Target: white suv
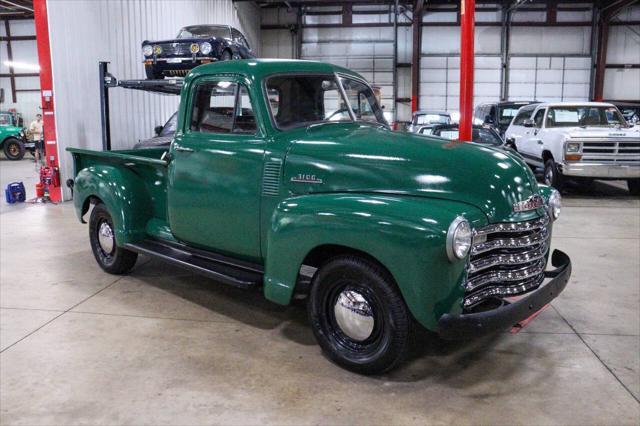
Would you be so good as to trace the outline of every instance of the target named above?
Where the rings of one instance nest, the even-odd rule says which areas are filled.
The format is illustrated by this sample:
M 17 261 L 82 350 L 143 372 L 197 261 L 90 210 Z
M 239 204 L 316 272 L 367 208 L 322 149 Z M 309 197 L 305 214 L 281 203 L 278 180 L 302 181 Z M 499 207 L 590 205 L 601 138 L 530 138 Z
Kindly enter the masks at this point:
M 526 162 L 535 167 L 544 167 L 544 179 L 546 184 L 561 190 L 567 176 L 587 183 L 597 179 L 623 179 L 627 181 L 630 192 L 635 195 L 640 195 L 640 126 L 629 125 L 616 107 L 612 104 L 591 102 L 579 103 L 543 103 L 525 106 L 520 109 L 505 133 L 506 143 L 515 148 L 524 158 Z

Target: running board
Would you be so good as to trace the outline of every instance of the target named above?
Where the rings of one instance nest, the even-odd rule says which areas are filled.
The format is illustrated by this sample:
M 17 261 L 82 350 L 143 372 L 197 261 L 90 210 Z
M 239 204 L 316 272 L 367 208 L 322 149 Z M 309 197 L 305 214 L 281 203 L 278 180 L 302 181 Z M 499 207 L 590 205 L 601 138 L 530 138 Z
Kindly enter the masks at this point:
M 130 243 L 123 246 L 129 250 L 160 259 L 196 273 L 207 276 L 225 284 L 247 289 L 261 286 L 263 279 L 263 274 L 260 266 L 233 259 L 228 257 L 178 244 L 167 243 L 155 240 L 148 239 L 137 243 Z

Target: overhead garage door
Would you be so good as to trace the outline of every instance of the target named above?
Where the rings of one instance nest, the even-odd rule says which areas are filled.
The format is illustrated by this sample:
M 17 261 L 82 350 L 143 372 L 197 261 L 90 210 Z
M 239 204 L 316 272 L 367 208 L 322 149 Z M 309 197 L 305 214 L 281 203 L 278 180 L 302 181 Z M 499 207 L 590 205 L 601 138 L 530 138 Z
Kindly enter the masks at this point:
M 420 90 L 420 109 L 455 111 L 459 110 L 460 57 L 456 55 L 444 56 L 425 56 L 421 57 Z M 474 104 L 500 100 L 500 56 L 475 56 L 475 67 Z
M 589 97 L 590 61 L 589 56 L 530 56 L 528 57 L 511 57 L 510 62 L 509 87 L 509 100 L 517 100 L 562 101 L 586 101 Z
M 386 112 L 393 112 L 393 28 L 384 28 L 342 28 L 338 30 L 334 28 L 304 28 L 301 49 L 301 59 L 316 60 L 330 63 L 348 68 L 359 73 L 369 81 L 372 85 L 380 88 L 382 101 Z

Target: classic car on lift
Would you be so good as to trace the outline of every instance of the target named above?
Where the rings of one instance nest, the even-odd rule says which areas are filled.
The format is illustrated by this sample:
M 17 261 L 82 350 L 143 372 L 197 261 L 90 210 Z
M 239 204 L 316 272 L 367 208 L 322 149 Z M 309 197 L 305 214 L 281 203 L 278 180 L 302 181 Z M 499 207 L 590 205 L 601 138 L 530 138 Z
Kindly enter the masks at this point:
M 106 152 L 70 148 L 75 166 L 74 204 L 80 220 L 89 212 L 89 241 L 98 265 L 109 273 L 124 274 L 134 267 L 139 253 L 156 257 L 237 287 L 260 289 L 268 300 L 288 305 L 296 295 L 306 296 L 310 325 L 320 346 L 331 359 L 348 369 L 363 373 L 381 373 L 398 365 L 406 353 L 415 323 L 448 339 L 469 338 L 510 328 L 537 313 L 564 290 L 572 270 L 568 256 L 556 249 L 550 257 L 552 224 L 560 214 L 559 192 L 537 183 L 530 169 L 519 157 L 493 147 L 391 131 L 369 84 L 358 74 L 342 67 L 310 61 L 266 60 L 241 60 L 200 66 L 189 73 L 183 86 L 175 136 L 168 148 Z M 546 272 L 548 258 L 557 269 Z M 311 281 L 302 277 L 306 271 L 313 271 Z
M 193 68 L 199 65 L 219 61 L 254 58 L 255 56 L 244 35 L 235 28 L 227 25 L 195 25 L 182 28 L 175 39 L 156 41 L 146 40 L 142 42 L 142 51 L 144 58 L 145 71 L 148 79 L 161 79 L 165 76 L 184 76 Z

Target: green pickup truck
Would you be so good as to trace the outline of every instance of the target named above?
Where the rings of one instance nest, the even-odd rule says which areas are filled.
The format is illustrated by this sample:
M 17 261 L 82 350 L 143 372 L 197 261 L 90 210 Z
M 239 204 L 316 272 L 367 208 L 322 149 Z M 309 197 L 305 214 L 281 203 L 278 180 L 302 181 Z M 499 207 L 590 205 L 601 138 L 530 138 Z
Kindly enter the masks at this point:
M 311 327 L 323 351 L 339 365 L 361 373 L 381 373 L 398 365 L 407 351 L 411 329 L 417 325 L 438 333 L 443 339 L 464 339 L 507 329 L 536 314 L 563 290 L 572 271 L 569 257 L 556 249 L 551 257 L 554 270 L 547 270 L 552 225 L 560 212 L 560 197 L 554 189 L 538 184 L 527 165 L 518 157 L 492 147 L 390 131 L 370 86 L 360 75 L 344 68 L 318 62 L 250 59 L 198 66 L 187 75 L 183 88 L 175 137 L 168 148 L 103 152 L 70 148 L 75 164 L 74 203 L 80 221 L 90 210 L 89 241 L 97 262 L 107 273 L 124 274 L 134 266 L 138 254 L 153 256 L 237 287 L 261 289 L 268 300 L 288 305 L 295 296 L 306 296 Z
M 0 111 L 0 148 L 4 153 L 7 159 L 13 161 L 20 160 L 24 157 L 26 148 L 28 144 L 26 138 L 25 133 L 23 128 L 18 126 L 18 124 L 13 113 L 6 111 Z

